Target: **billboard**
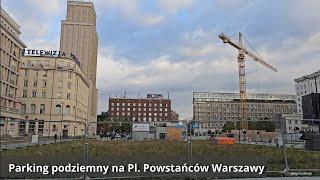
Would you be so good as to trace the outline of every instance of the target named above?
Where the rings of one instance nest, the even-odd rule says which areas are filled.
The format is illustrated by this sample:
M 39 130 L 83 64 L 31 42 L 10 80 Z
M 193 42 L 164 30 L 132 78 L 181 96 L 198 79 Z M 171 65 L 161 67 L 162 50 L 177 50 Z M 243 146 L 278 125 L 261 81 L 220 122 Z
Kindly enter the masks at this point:
M 148 132 L 149 130 L 149 124 L 134 123 L 133 123 L 132 127 L 132 131 L 133 131 Z
M 163 95 L 161 94 L 147 94 L 147 98 L 152 98 L 159 99 L 163 98 Z

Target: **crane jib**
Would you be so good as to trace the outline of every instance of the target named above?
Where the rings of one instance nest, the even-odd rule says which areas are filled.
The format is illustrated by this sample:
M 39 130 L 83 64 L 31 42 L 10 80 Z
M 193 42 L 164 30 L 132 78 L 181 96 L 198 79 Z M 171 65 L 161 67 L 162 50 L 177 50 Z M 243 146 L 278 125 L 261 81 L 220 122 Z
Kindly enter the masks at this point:
M 244 55 L 251 57 L 254 61 L 258 62 L 263 65 L 276 72 L 277 72 L 277 69 L 270 65 L 261 58 L 257 56 L 249 51 L 243 46 L 242 41 L 243 36 L 240 32 L 239 35 L 239 41 L 238 43 L 233 41 L 223 33 L 221 33 L 220 35 L 219 33 L 219 38 L 225 43 L 227 43 L 239 50 L 238 60 L 239 74 L 239 86 L 241 106 L 241 110 L 239 116 L 241 120 L 241 125 L 242 129 L 247 129 L 248 127 L 248 118 L 247 120 L 248 110 L 246 100 L 247 100 L 246 95 L 246 83 L 245 70 L 245 66 Z

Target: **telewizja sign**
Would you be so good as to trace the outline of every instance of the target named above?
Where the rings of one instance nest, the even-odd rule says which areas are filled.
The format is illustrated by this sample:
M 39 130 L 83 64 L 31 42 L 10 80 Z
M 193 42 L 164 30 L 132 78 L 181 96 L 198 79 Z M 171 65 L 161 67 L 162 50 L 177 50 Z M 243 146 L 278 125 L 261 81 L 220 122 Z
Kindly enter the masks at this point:
M 45 56 L 58 57 L 62 57 L 69 58 L 74 60 L 79 64 L 80 64 L 78 60 L 74 54 L 61 51 L 53 50 L 46 50 L 40 49 L 42 50 L 34 49 L 24 49 L 22 53 L 25 56 Z

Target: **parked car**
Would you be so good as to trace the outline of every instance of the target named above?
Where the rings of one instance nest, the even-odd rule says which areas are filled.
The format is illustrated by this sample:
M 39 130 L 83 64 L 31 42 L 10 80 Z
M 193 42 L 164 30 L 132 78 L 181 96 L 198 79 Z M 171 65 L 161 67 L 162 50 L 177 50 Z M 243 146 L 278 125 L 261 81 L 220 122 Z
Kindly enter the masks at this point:
M 119 140 L 121 137 L 121 135 L 117 134 L 115 135 L 115 139 Z

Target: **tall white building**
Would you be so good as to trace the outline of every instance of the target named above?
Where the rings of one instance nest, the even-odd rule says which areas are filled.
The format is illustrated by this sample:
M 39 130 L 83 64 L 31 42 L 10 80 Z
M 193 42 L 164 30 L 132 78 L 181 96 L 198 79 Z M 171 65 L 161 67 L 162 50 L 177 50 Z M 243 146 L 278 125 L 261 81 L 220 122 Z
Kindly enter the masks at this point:
M 320 71 L 318 71 L 311 74 L 303 76 L 294 80 L 296 84 L 295 84 L 297 108 L 297 112 L 298 114 L 302 114 L 302 96 L 304 96 L 313 93 L 320 93 Z

